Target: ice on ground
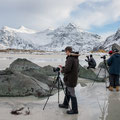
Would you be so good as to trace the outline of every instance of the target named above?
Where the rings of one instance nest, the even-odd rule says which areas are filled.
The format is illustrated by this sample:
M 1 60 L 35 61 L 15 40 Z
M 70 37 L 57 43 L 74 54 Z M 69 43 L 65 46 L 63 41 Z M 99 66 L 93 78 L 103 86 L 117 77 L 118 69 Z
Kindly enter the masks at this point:
M 42 109 L 46 99 L 37 98 L 32 96 L 26 97 L 12 97 L 8 98 L 4 97 L 0 97 L 0 120 L 50 120 L 48 119 L 55 120 L 118 120 L 120 117 L 119 110 L 120 112 L 120 92 L 109 92 L 106 88 L 105 83 L 95 83 L 92 87 L 92 82 L 86 82 L 85 80 L 85 87 L 81 87 L 79 83 L 77 87 L 76 88 L 76 95 L 78 99 L 79 110 L 79 114 L 77 115 L 68 115 L 66 114 L 66 110 L 58 108 L 58 97 L 56 93 L 54 96 L 51 96 L 45 110 L 43 111 Z M 66 55 L 43 55 L 15 54 L 4 54 L 0 53 L 0 69 L 4 69 L 10 65 L 15 59 L 20 58 L 26 58 L 36 63 L 41 66 L 49 65 L 56 66 L 60 64 L 64 65 Z M 16 105 L 25 106 L 30 108 L 30 115 L 21 115 L 15 116 L 10 114 L 11 111 Z M 83 60 L 85 59 L 87 54 L 84 54 L 80 56 L 80 64 L 83 66 L 88 64 Z M 104 55 L 103 54 L 99 54 L 101 55 L 95 55 L 95 59 L 97 60 L 98 64 L 103 61 L 103 60 L 99 57 Z M 60 103 L 62 103 L 64 95 L 63 91 L 61 91 L 60 94 Z M 81 82 L 84 82 L 84 78 L 83 81 Z
M 44 111 L 43 112 L 43 107 L 46 100 L 47 99 L 42 100 L 31 96 L 30 97 L 16 98 L 0 98 L 0 111 L 1 117 L 0 115 L 0 120 L 7 120 L 8 118 L 11 120 L 41 120 L 39 119 L 46 120 L 50 120 L 48 119 L 55 120 L 114 120 L 112 119 L 117 120 L 120 116 L 119 112 L 120 106 L 119 108 L 120 102 L 120 93 L 112 92 L 112 93 L 107 90 L 106 91 L 105 84 L 103 83 L 95 83 L 94 86 L 91 86 L 92 83 L 90 83 L 85 87 L 81 87 L 79 83 L 77 87 L 76 88 L 76 94 L 78 101 L 79 110 L 79 114 L 77 115 L 67 115 L 65 109 L 62 109 L 58 108 L 58 95 L 56 94 L 53 96 L 51 96 L 46 107 Z M 10 112 L 14 106 L 19 104 L 20 105 L 24 104 L 22 105 L 29 107 L 30 109 L 31 114 L 27 116 L 23 115 L 21 115 L 15 116 L 10 114 Z M 60 94 L 60 103 L 62 103 L 64 95 L 63 91 L 61 91 Z M 115 110 L 117 111 L 112 111 Z

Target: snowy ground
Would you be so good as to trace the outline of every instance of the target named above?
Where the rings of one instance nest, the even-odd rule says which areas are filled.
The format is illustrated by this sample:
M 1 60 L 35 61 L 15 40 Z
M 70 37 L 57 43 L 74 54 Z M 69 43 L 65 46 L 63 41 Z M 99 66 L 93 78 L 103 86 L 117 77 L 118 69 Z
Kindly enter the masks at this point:
M 57 94 L 51 97 L 50 98 L 45 110 L 43 111 L 42 109 L 46 99 L 42 99 L 33 97 L 34 96 L 24 97 L 20 97 L 22 98 L 17 97 L 13 98 L 14 97 L 8 98 L 4 97 L 0 97 L 0 120 L 50 120 L 100 120 L 119 120 L 120 116 L 119 112 L 120 110 L 120 92 L 109 92 L 105 87 L 105 83 L 95 83 L 92 87 L 92 83 L 91 81 L 87 81 L 84 79 L 80 80 L 88 85 L 82 88 L 80 84 L 76 87 L 76 95 L 78 99 L 79 107 L 79 113 L 80 114 L 71 116 L 66 114 L 66 110 L 58 108 L 58 104 L 57 102 L 58 98 Z M 56 66 L 60 64 L 64 64 L 65 59 L 65 55 L 39 55 L 13 54 L 4 54 L 0 53 L 0 69 L 4 69 L 9 66 L 9 64 L 19 57 L 20 58 L 26 58 L 33 61 L 34 62 L 41 66 L 47 65 L 51 65 Z M 11 110 L 17 105 L 19 106 L 23 105 L 29 107 L 31 112 L 30 115 L 21 115 L 15 116 L 10 114 Z M 80 57 L 80 62 L 82 66 L 87 65 L 86 61 L 85 63 L 84 61 L 86 54 L 81 56 Z M 102 59 L 100 59 L 101 54 L 99 55 L 95 55 L 95 59 L 99 62 L 98 63 L 102 61 Z M 63 91 L 61 91 L 60 96 L 60 101 L 62 104 L 62 102 L 64 95 Z

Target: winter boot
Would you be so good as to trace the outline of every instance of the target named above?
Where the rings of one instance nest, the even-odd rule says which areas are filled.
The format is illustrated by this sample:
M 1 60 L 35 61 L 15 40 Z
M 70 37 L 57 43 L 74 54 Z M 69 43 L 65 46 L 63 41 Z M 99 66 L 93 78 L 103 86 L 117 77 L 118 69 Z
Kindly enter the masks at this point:
M 118 93 L 119 89 L 119 86 L 116 86 L 116 90 Z
M 72 109 L 73 110 L 69 110 L 68 109 L 67 114 L 78 114 L 78 108 L 77 101 L 76 97 L 73 97 L 71 96 Z
M 109 88 L 110 91 L 113 91 L 113 87 L 111 85 Z
M 66 95 L 64 99 L 64 100 L 63 104 L 59 104 L 60 109 L 61 108 L 65 108 L 68 109 L 69 105 L 70 97 L 70 95 Z

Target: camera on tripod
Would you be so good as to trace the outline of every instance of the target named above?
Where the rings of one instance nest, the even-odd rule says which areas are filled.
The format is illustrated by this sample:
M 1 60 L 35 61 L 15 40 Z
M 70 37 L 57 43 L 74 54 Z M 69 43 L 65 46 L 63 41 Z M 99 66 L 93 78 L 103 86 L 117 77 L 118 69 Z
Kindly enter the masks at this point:
M 54 68 L 56 67 L 53 67 L 53 72 L 59 72 L 60 70 L 60 68 L 58 67 Z
M 105 60 L 106 58 L 105 54 L 104 56 L 100 57 Z

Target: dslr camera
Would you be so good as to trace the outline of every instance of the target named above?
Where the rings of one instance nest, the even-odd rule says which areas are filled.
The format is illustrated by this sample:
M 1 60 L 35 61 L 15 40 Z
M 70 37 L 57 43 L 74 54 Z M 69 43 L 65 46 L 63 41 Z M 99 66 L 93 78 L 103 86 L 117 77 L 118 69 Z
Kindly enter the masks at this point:
M 59 72 L 60 70 L 60 68 L 58 67 L 53 67 L 53 72 Z
M 100 57 L 105 60 L 106 58 L 105 54 L 104 56 Z

